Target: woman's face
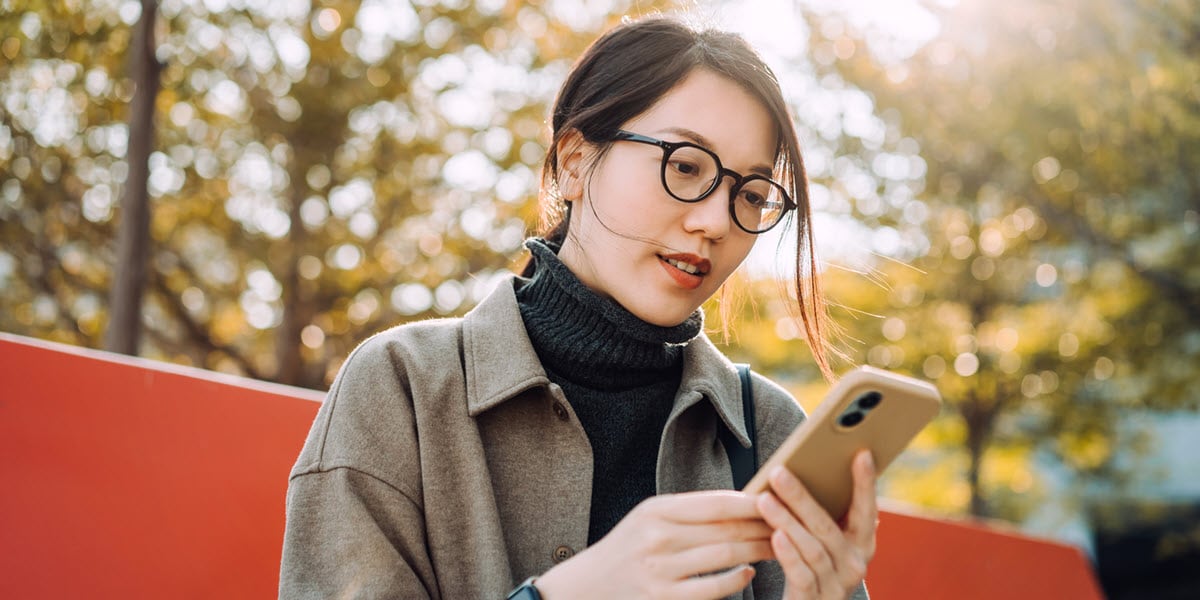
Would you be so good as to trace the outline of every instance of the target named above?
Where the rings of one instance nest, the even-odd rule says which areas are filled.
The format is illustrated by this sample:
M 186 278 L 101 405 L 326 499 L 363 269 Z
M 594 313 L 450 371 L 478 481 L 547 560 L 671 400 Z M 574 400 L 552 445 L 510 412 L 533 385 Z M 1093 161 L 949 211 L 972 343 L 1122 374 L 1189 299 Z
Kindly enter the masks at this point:
M 731 219 L 728 206 L 733 178 L 723 178 L 718 188 L 700 202 L 686 203 L 673 199 L 663 187 L 661 178 L 662 148 L 651 145 L 618 140 L 588 174 L 586 165 L 596 149 L 583 144 L 560 154 L 560 191 L 573 204 L 568 235 L 558 256 L 591 290 L 616 301 L 645 322 L 661 326 L 677 326 L 720 288 L 748 254 L 756 237 L 740 229 Z M 716 153 L 724 167 L 745 174 L 763 171 L 770 173 L 775 162 L 776 126 L 761 103 L 731 80 L 705 69 L 696 69 L 646 111 L 622 125 L 621 129 L 667 141 L 696 143 Z

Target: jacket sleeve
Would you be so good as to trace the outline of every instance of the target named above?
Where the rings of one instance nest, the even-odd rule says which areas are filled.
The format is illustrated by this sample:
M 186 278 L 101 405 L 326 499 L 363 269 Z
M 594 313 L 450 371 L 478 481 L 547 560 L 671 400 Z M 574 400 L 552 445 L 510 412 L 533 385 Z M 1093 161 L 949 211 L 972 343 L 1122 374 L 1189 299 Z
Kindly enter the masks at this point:
M 806 419 L 806 414 L 798 402 L 783 388 L 755 372 L 753 376 L 753 390 L 755 398 L 755 425 L 757 433 L 757 463 L 761 466 L 786 439 L 797 425 Z M 773 560 L 755 565 L 758 572 L 751 586 L 754 600 L 772 600 L 783 597 L 785 578 L 778 564 Z M 851 600 L 870 600 L 863 581 L 851 596 Z
M 279 598 L 437 598 L 440 594 L 425 544 L 425 525 L 414 414 L 402 369 L 384 338 L 376 335 L 354 351 L 343 366 L 315 420 L 289 480 L 279 593 Z

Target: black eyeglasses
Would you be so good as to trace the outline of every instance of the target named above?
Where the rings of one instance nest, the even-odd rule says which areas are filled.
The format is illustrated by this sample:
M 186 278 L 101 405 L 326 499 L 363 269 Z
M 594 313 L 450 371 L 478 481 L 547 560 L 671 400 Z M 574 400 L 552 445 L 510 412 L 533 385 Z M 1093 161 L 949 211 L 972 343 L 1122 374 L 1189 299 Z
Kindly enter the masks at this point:
M 730 192 L 729 210 L 735 225 L 749 233 L 756 234 L 768 231 L 780 222 L 785 214 L 797 206 L 782 185 L 762 175 L 756 174 L 745 176 L 723 167 L 718 156 L 711 150 L 690 142 L 670 142 L 618 129 L 612 141 L 629 141 L 659 146 L 663 151 L 661 178 L 665 190 L 676 200 L 691 203 L 703 200 L 719 187 L 721 180 L 728 175 L 735 180 Z

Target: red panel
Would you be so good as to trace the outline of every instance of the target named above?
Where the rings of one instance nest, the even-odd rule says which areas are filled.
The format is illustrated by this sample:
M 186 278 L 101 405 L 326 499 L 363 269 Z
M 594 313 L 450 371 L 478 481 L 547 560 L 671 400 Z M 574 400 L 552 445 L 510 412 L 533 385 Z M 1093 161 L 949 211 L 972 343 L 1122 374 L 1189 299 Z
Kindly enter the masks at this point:
M 287 476 L 323 396 L 311 391 L 0 334 L 0 482 L 0 598 L 273 598 L 277 592 Z M 867 581 L 875 599 L 1102 599 L 1086 559 L 1074 548 L 979 527 L 883 512 L 877 554 Z
M 0 343 L 0 479 L 5 482 L 0 509 L 0 598 L 266 598 L 276 596 L 287 476 L 318 407 L 318 393 L 102 353 L 2 335 Z
M 933 520 L 894 512 L 881 513 L 877 540 L 878 552 L 870 566 L 867 582 L 873 598 L 888 600 L 895 598 L 934 600 L 944 599 L 999 600 L 1100 600 L 1104 597 L 1085 556 L 1075 547 L 1003 532 L 983 526 Z

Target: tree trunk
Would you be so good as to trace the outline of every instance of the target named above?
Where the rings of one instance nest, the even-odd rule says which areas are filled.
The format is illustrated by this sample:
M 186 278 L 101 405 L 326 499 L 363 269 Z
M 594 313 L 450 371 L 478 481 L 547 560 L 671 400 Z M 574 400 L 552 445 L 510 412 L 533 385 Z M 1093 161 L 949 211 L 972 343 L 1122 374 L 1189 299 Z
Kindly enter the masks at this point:
M 966 445 L 968 452 L 967 480 L 970 492 L 969 514 L 978 517 L 988 517 L 989 509 L 981 485 L 981 466 L 990 427 L 995 413 L 982 405 L 977 392 L 973 390 L 968 393 L 967 403 L 963 407 L 962 412 L 966 426 Z
M 117 243 L 117 257 L 110 296 L 110 318 L 106 332 L 104 346 L 107 350 L 133 355 L 138 353 L 141 330 L 141 310 L 150 245 L 150 215 L 147 185 L 148 175 L 148 159 L 153 147 L 154 133 L 153 127 L 154 105 L 159 87 L 160 66 L 155 55 L 154 31 L 157 6 L 155 0 L 142 0 L 142 11 L 136 30 L 130 56 L 130 68 L 135 87 L 130 109 L 129 124 L 129 140 L 126 159 L 129 167 L 121 204 L 121 215 Z
M 308 312 L 301 288 L 298 263 L 303 251 L 306 234 L 300 215 L 300 206 L 304 199 L 303 170 L 297 166 L 291 174 L 291 186 L 289 214 L 291 222 L 287 240 L 287 251 L 291 256 L 284 266 L 281 281 L 282 320 L 276 332 L 275 349 L 276 368 L 275 382 L 305 386 L 305 367 L 301 350 L 301 333 L 307 319 Z M 303 164 L 298 151 L 293 159 L 298 165 Z

